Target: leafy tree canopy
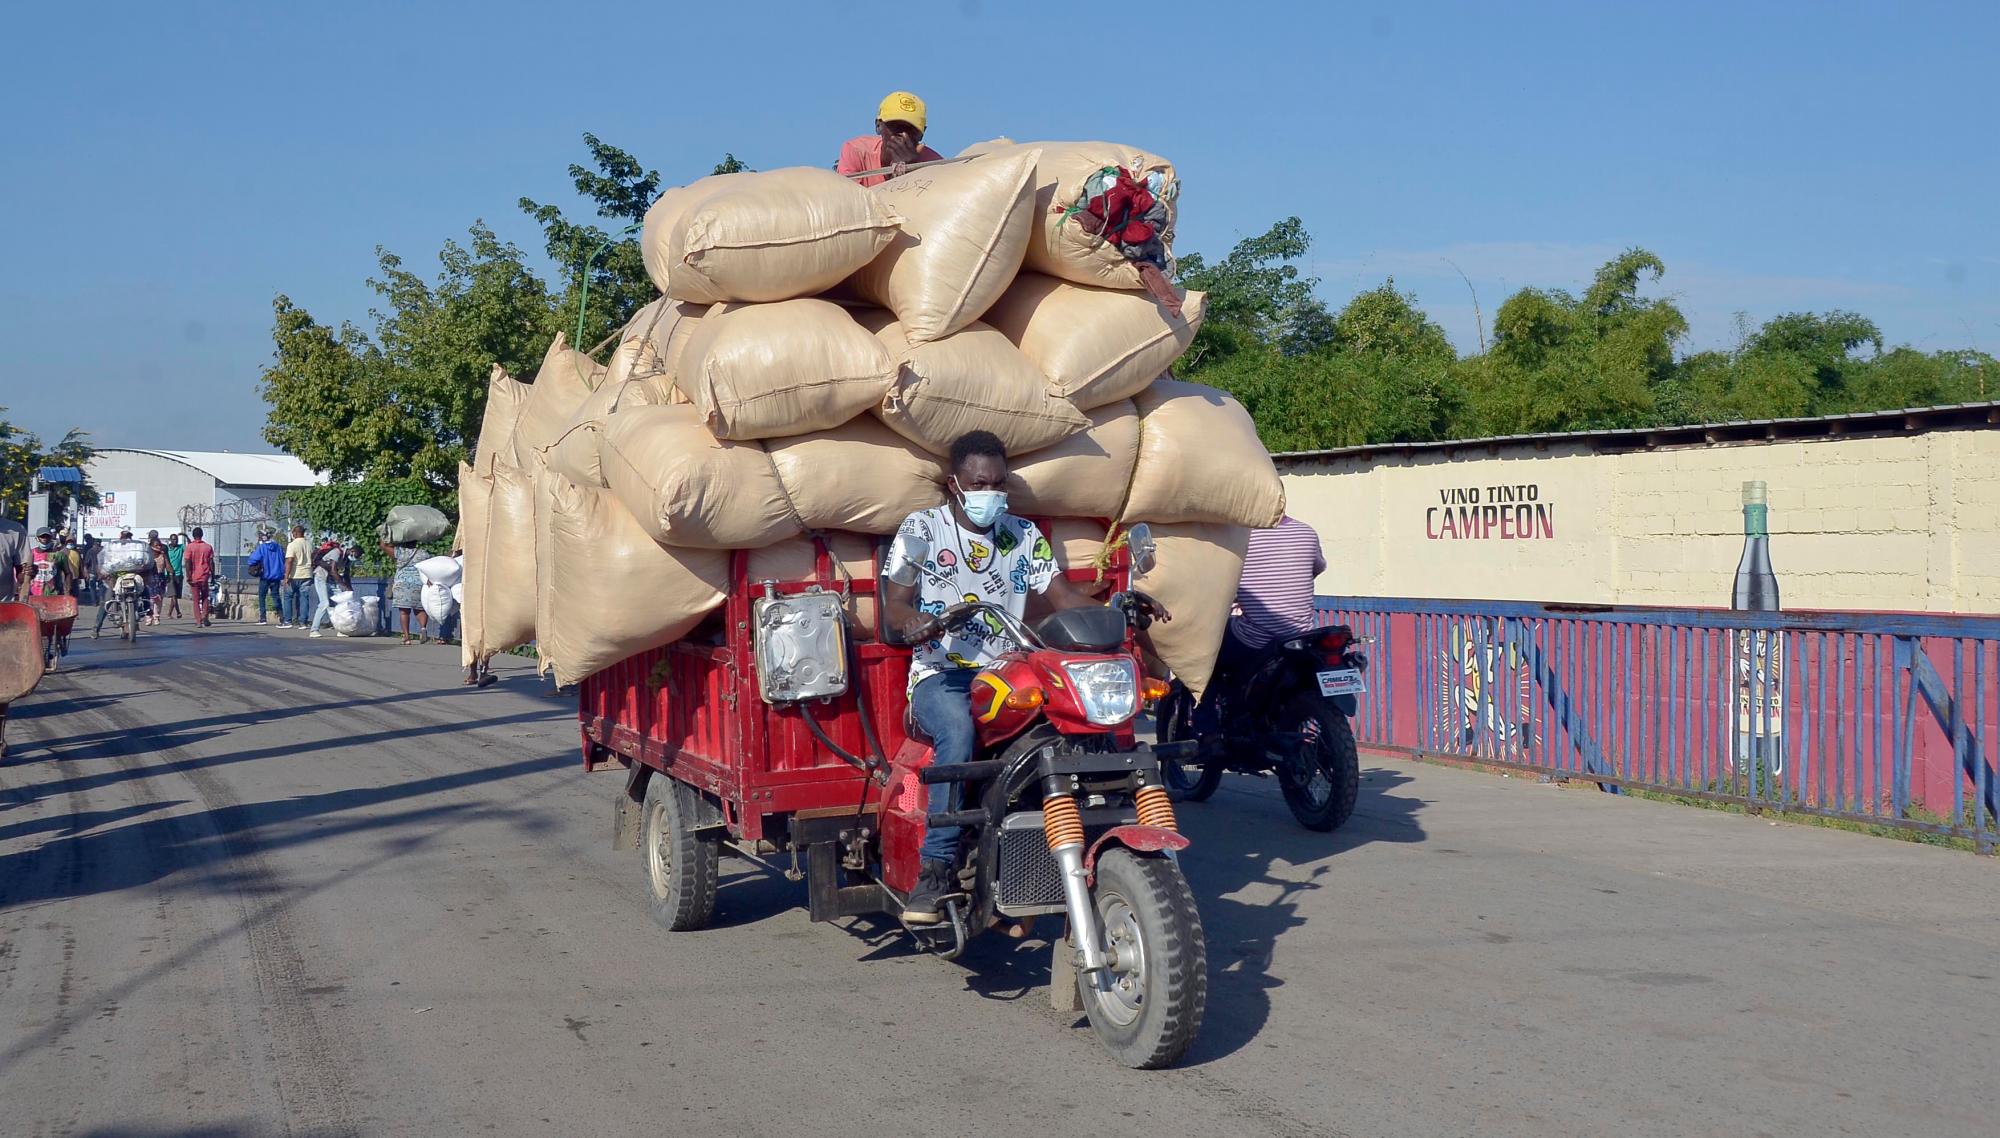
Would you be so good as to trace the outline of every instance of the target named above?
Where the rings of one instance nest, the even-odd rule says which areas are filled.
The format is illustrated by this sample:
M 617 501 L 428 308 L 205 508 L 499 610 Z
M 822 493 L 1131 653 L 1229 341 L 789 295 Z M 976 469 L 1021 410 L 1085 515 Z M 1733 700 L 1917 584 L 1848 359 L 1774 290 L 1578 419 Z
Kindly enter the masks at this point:
M 47 446 L 41 438 L 0 417 L 0 516 L 24 523 L 31 484 L 41 469 L 47 467 L 83 468 L 95 454 L 86 432 L 72 428 L 53 446 Z M 87 479 L 79 485 L 62 484 L 50 486 L 49 526 L 60 529 L 73 509 L 98 505 L 99 495 Z M 5 408 L 0 406 L 0 416 L 4 416 Z

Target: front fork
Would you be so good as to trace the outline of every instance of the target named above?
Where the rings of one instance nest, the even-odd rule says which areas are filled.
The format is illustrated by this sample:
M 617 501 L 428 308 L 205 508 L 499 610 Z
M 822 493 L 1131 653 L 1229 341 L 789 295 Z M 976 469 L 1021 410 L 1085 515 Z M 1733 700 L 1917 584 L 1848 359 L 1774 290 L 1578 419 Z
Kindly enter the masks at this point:
M 1086 839 L 1072 779 L 1054 774 L 1045 779 L 1043 809 L 1045 837 L 1060 870 L 1079 971 L 1086 974 L 1098 973 L 1112 967 L 1090 889 L 1090 869 L 1085 865 Z M 1140 823 L 1170 830 L 1177 829 L 1166 790 L 1156 785 L 1141 786 L 1136 796 Z

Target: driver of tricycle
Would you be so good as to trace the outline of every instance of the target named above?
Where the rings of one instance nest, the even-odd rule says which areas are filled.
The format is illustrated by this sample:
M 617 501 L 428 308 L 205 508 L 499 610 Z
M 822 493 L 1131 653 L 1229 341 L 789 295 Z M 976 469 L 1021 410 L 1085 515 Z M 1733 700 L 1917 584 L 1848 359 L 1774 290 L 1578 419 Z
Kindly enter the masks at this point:
M 970 761 L 977 741 L 968 695 L 976 673 L 1012 647 L 999 621 L 988 613 L 945 631 L 937 620 L 951 605 L 983 601 L 1021 618 L 1029 591 L 1040 594 L 1054 611 L 1099 603 L 1066 580 L 1058 570 L 1050 541 L 1033 522 L 1007 513 L 1008 462 L 1002 441 L 991 432 L 976 429 L 957 438 L 950 449 L 946 504 L 912 513 L 897 532 L 917 538 L 928 551 L 911 585 L 884 584 L 885 621 L 913 648 L 909 680 L 910 716 L 932 745 L 935 766 Z M 955 892 L 960 827 L 930 827 L 922 843 L 919 882 L 905 903 L 903 918 L 910 923 L 936 923 L 941 898 Z M 934 813 L 957 810 L 958 783 L 932 784 L 928 809 Z M 884 576 L 899 569 L 893 551 Z

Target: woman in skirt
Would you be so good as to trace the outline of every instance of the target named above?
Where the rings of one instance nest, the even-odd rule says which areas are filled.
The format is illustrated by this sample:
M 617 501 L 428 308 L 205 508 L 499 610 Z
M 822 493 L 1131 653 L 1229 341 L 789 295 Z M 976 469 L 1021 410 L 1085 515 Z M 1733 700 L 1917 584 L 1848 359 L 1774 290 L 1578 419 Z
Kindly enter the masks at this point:
M 421 601 L 422 577 L 416 568 L 417 563 L 425 558 L 426 554 L 415 546 L 393 546 L 383 543 L 382 550 L 393 559 L 395 570 L 391 588 L 391 604 L 399 613 L 402 638 L 401 643 L 405 645 L 412 643 L 411 631 L 412 613 L 417 625 L 419 643 L 428 643 L 428 618 Z

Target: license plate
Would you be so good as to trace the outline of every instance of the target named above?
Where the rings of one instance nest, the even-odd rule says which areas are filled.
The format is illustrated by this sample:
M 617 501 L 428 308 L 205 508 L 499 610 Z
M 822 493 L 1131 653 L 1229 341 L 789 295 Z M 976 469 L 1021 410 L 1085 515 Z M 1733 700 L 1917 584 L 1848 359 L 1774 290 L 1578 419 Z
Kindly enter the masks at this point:
M 1323 696 L 1356 695 L 1362 694 L 1366 692 L 1365 682 L 1361 670 L 1357 668 L 1343 668 L 1317 672 L 1317 679 L 1320 692 Z

